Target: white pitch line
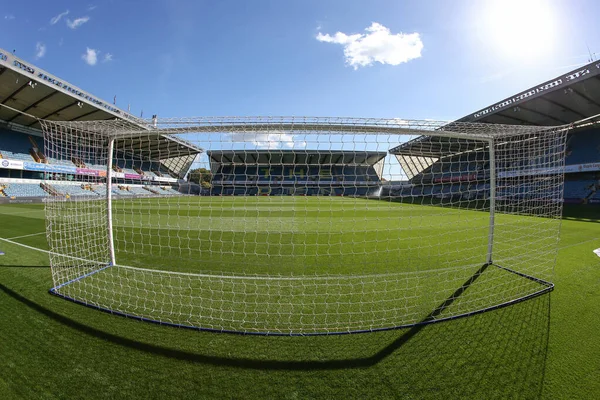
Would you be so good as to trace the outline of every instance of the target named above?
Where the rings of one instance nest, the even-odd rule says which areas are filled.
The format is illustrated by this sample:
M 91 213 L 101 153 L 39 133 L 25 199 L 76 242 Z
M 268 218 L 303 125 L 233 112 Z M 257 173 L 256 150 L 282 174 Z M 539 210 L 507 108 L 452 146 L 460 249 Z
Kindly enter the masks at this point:
M 46 211 L 42 210 L 26 210 L 28 211 L 10 212 L 0 212 L 0 215 L 11 216 L 28 214 L 43 213 Z
M 561 250 L 562 250 L 577 246 L 579 246 L 590 242 L 599 240 L 600 238 L 592 238 L 585 241 L 576 243 L 569 245 L 564 246 L 562 247 L 558 247 L 559 252 Z
M 19 246 L 32 250 L 52 255 L 55 255 L 63 257 L 77 260 L 82 261 L 89 263 L 97 264 L 102 265 L 106 265 L 103 263 L 101 263 L 97 261 L 89 260 L 81 258 L 57 253 L 26 245 L 21 243 L 15 242 L 9 239 L 0 237 L 0 241 L 2 241 Z
M 32 234 L 24 235 L 15 237 L 7 238 L 9 240 L 13 240 L 23 238 L 35 236 L 47 233 L 44 231 L 42 232 L 40 232 Z

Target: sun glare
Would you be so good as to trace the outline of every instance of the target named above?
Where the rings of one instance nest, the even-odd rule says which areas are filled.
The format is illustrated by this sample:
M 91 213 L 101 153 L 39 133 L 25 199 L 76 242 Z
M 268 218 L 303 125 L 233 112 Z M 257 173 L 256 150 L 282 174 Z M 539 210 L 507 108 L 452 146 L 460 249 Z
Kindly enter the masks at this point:
M 486 3 L 482 21 L 483 39 L 493 52 L 497 52 L 501 56 L 509 58 L 518 58 L 524 61 L 532 60 L 551 53 L 556 43 L 557 22 L 556 11 L 551 1 L 545 0 L 493 0 Z

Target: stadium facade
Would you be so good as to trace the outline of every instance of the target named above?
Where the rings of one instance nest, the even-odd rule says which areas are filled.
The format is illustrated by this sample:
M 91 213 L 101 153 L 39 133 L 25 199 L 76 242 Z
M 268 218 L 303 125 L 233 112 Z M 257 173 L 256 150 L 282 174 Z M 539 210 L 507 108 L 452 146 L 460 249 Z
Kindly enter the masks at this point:
M 210 190 L 196 191 L 205 195 L 289 195 L 423 197 L 438 198 L 485 199 L 489 194 L 489 161 L 485 149 L 467 148 L 457 139 L 431 141 L 431 137 L 422 136 L 385 151 L 354 152 L 340 149 L 316 150 L 226 150 L 212 149 L 206 152 L 213 177 Z M 49 196 L 85 196 L 106 194 L 106 188 L 94 182 L 94 177 L 104 177 L 107 169 L 101 162 L 83 156 L 66 160 L 51 156 L 53 149 L 46 149 L 39 119 L 77 121 L 115 120 L 139 129 L 153 130 L 153 121 L 139 118 L 5 51 L 0 48 L 0 103 L 6 107 L 0 107 L 0 202 L 40 199 Z M 471 122 L 541 126 L 566 125 L 600 114 L 600 62 L 594 62 L 543 83 L 461 118 L 458 122 Z M 129 137 L 115 144 L 116 151 L 113 167 L 115 182 L 112 192 L 117 196 L 146 196 L 179 195 L 190 188 L 185 179 L 191 167 L 196 164 L 204 150 L 173 135 L 151 136 L 142 144 Z M 600 204 L 600 129 L 591 123 L 576 126 L 568 136 L 565 172 L 564 202 L 580 204 Z M 408 181 L 395 184 L 385 180 L 382 168 L 393 156 L 401 168 Z M 127 152 L 128 148 L 145 149 L 135 157 Z M 61 186 L 55 186 L 47 181 L 53 177 L 61 180 Z M 522 192 L 526 195 L 528 188 L 524 185 Z

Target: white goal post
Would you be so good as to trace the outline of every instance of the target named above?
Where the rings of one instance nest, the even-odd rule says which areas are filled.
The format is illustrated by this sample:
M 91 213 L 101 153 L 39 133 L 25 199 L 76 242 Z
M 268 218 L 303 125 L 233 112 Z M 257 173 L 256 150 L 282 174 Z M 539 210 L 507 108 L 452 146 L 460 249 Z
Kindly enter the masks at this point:
M 47 235 L 54 286 L 51 293 L 111 313 L 152 322 L 195 329 L 248 334 L 289 335 L 339 334 L 385 330 L 463 317 L 518 302 L 551 291 L 562 209 L 563 173 L 567 127 L 542 127 L 358 118 L 226 117 L 218 118 L 156 119 L 141 125 L 127 121 L 42 121 L 47 165 L 43 187 L 53 195 L 46 203 Z

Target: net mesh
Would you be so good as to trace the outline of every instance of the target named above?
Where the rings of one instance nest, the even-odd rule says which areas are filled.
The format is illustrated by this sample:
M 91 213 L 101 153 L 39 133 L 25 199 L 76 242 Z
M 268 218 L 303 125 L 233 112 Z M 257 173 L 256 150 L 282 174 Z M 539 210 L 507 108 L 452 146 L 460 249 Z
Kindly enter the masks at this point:
M 115 313 L 167 324 L 220 331 L 274 334 L 329 334 L 387 329 L 463 316 L 515 302 L 550 290 L 560 224 L 566 128 L 562 127 L 534 127 L 396 120 L 320 118 L 198 118 L 152 121 L 143 126 L 121 121 L 64 122 L 43 120 L 46 156 L 64 166 L 64 171 L 47 173 L 44 186 L 55 195 L 46 203 L 47 232 L 55 294 Z

